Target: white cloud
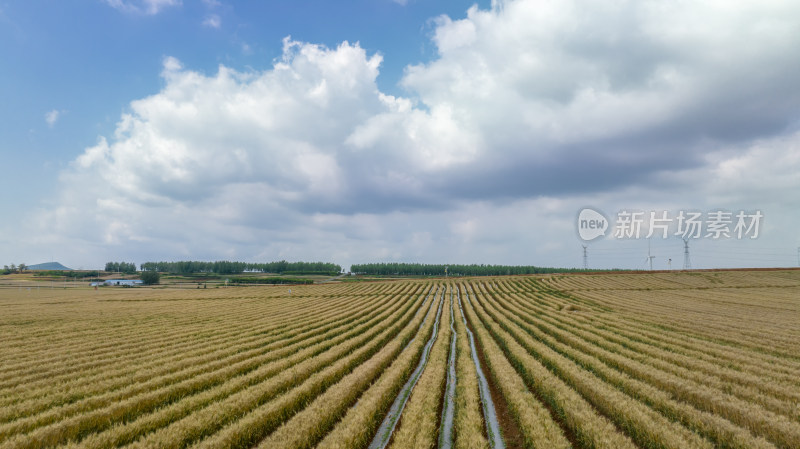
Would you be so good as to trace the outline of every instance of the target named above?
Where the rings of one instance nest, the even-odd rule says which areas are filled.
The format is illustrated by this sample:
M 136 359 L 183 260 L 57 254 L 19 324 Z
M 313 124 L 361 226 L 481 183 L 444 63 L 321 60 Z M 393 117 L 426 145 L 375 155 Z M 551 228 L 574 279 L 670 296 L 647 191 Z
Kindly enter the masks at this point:
M 53 127 L 59 119 L 63 111 L 57 110 L 58 109 L 54 109 L 44 114 L 45 121 L 51 129 Z
M 219 15 L 215 14 L 211 14 L 206 17 L 202 23 L 205 27 L 206 26 L 217 29 L 221 27 L 221 19 Z
M 269 70 L 241 72 L 222 65 L 213 76 L 195 72 L 170 56 L 163 61 L 163 90 L 133 102 L 114 133 L 85 151 L 62 176 L 63 193 L 56 206 L 36 219 L 48 224 L 41 241 L 92 242 L 97 235 L 108 245 L 148 257 L 288 257 L 338 260 L 345 263 L 384 258 L 558 264 L 569 262 L 560 255 L 573 243 L 572 219 L 577 209 L 590 203 L 607 210 L 626 207 L 724 207 L 728 204 L 754 204 L 761 198 L 795 202 L 799 134 L 785 130 L 796 121 L 800 96 L 795 79 L 800 60 L 785 57 L 800 46 L 799 6 L 788 2 L 732 3 L 529 1 L 494 2 L 492 10 L 470 9 L 464 19 L 437 18 L 433 38 L 439 55 L 428 63 L 407 67 L 402 83 L 409 97 L 395 97 L 379 92 L 376 82 L 382 57 L 347 42 L 333 48 L 285 39 L 282 56 Z M 776 214 L 800 219 L 795 211 L 775 207 Z
M 167 214 L 178 223 L 199 207 L 207 218 L 224 203 L 226 212 L 218 219 L 226 223 L 232 217 L 253 225 L 273 214 L 290 214 L 293 207 L 322 207 L 327 200 L 337 201 L 347 187 L 335 156 L 356 124 L 382 107 L 374 81 L 381 58 L 367 55 L 359 46 L 345 43 L 334 49 L 285 40 L 285 57 L 276 62 L 274 69 L 264 72 L 238 72 L 222 66 L 217 74 L 209 77 L 184 69 L 178 59 L 166 57 L 162 74 L 167 84 L 161 93 L 131 103 L 131 111 L 121 118 L 113 140 L 102 139 L 78 158 L 61 180 L 67 188 L 62 205 L 48 215 L 58 232 L 75 235 L 116 235 L 109 243 L 145 238 L 142 230 L 152 212 L 166 208 L 183 211 L 178 215 Z M 251 195 L 257 195 L 263 200 L 252 200 Z
M 767 208 L 777 211 L 784 208 L 788 211 L 800 211 L 800 196 L 792 194 L 800 190 L 800 130 L 782 135 L 757 140 L 733 151 L 727 150 L 707 155 L 708 165 L 676 174 L 675 178 L 687 184 L 700 185 L 708 203 L 715 204 L 719 207 L 736 208 L 736 207 Z
M 166 56 L 163 61 L 163 67 L 162 76 L 167 77 L 171 74 L 179 71 L 183 69 L 182 63 L 176 58 L 171 56 Z
M 472 7 L 464 20 L 439 19 L 433 38 L 441 56 L 428 64 L 410 67 L 402 83 L 428 105 L 445 104 L 469 117 L 494 146 L 523 143 L 533 148 L 557 144 L 620 137 L 668 126 L 681 126 L 684 119 L 708 120 L 709 108 L 723 119 L 737 113 L 719 107 L 734 95 L 751 96 L 766 104 L 770 97 L 775 111 L 785 115 L 791 109 L 781 97 L 795 84 L 791 75 L 800 65 L 782 56 L 800 43 L 797 27 L 800 7 L 779 3 L 761 5 L 709 2 L 693 7 L 677 2 L 654 2 L 509 1 L 489 12 Z M 794 105 L 799 96 L 792 94 Z
M 105 0 L 109 5 L 123 12 L 129 13 L 153 15 L 157 14 L 166 7 L 179 6 L 182 4 L 181 0 L 131 0 L 127 1 L 123 0 Z

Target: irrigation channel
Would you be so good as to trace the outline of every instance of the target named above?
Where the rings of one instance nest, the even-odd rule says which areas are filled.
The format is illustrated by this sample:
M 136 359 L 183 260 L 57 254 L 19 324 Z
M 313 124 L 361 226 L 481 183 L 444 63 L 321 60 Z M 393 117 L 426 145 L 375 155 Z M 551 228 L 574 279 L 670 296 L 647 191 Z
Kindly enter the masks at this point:
M 457 335 L 454 326 L 453 292 L 451 287 L 450 292 L 450 319 L 451 339 L 448 360 L 448 372 L 439 435 L 439 449 L 451 449 L 453 442 L 453 430 L 455 403 L 456 373 L 456 351 Z
M 438 330 L 445 294 L 443 289 L 436 316 L 433 329 L 430 337 L 423 350 L 422 356 L 416 368 L 412 373 L 409 379 L 400 391 L 379 428 L 375 436 L 369 446 L 369 449 L 383 449 L 387 446 L 391 439 L 392 434 L 415 385 L 427 363 L 431 348 L 436 340 L 438 334 Z M 439 293 L 439 288 L 434 295 L 434 302 Z M 420 325 L 420 331 L 425 323 L 425 320 Z M 407 346 L 411 344 L 412 339 Z
M 466 316 L 463 310 L 459 291 L 457 295 L 458 304 L 468 337 L 470 345 L 472 357 L 476 368 L 478 378 L 479 388 L 485 423 L 490 446 L 495 449 L 505 449 L 505 444 L 501 434 L 500 427 L 493 401 L 492 400 L 488 383 L 480 364 L 475 344 L 473 335 L 466 320 Z M 465 289 L 465 299 L 471 304 L 468 293 Z
M 369 449 L 385 449 L 391 440 L 398 421 L 415 386 L 427 364 L 431 349 L 437 338 L 441 315 L 444 302 L 447 292 L 447 288 L 437 287 L 434 296 L 434 301 L 441 295 L 432 333 L 424 348 L 419 362 L 406 383 L 396 397 L 369 446 Z M 456 297 L 469 341 L 471 350 L 471 356 L 477 372 L 479 389 L 486 429 L 490 445 L 493 449 L 505 449 L 505 444 L 501 432 L 494 404 L 491 397 L 488 381 L 481 367 L 473 335 L 466 320 L 461 302 L 460 289 L 456 287 Z M 455 387 L 457 382 L 455 368 L 456 344 L 456 332 L 454 326 L 453 292 L 450 290 L 450 318 L 449 322 L 452 333 L 448 359 L 448 374 L 439 434 L 439 448 L 452 448 L 453 432 Z M 465 299 L 471 304 L 467 291 L 465 289 Z M 419 325 L 421 329 L 428 317 Z

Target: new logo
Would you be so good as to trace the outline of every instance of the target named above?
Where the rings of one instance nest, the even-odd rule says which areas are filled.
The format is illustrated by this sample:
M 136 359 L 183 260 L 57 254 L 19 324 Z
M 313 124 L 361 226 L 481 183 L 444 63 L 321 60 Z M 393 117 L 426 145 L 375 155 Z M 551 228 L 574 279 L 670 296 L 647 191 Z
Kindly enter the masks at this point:
M 578 215 L 577 227 L 579 236 L 583 241 L 590 241 L 605 235 L 609 225 L 608 219 L 600 212 L 590 208 L 583 208 Z

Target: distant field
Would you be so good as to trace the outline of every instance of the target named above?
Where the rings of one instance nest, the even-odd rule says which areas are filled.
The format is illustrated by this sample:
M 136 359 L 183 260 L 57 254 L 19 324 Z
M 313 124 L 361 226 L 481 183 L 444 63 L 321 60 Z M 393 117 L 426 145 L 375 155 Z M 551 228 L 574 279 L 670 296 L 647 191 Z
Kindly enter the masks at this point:
M 186 447 L 339 448 L 391 447 L 694 448 L 800 448 L 800 270 L 675 273 L 633 273 L 331 283 L 321 285 L 183 289 L 42 287 L 31 281 L 0 290 L 0 448 L 79 447 L 182 448 Z

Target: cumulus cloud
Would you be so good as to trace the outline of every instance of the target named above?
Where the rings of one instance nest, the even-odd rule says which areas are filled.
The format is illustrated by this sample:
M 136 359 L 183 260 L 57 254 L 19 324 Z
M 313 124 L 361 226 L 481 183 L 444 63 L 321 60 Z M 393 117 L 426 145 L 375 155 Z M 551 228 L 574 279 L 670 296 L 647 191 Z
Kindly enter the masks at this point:
M 793 77 L 800 63 L 783 57 L 800 43 L 800 33 L 796 27 L 798 7 L 776 2 L 762 6 L 712 3 L 692 7 L 674 2 L 628 2 L 606 3 L 546 1 L 513 1 L 498 3 L 493 10 L 470 9 L 465 19 L 440 18 L 433 37 L 440 57 L 427 64 L 409 67 L 402 83 L 428 105 L 447 105 L 463 125 L 485 139 L 477 157 L 483 167 L 496 167 L 500 173 L 521 166 L 546 180 L 545 186 L 535 182 L 518 186 L 508 185 L 509 194 L 529 195 L 525 187 L 562 191 L 571 187 L 547 175 L 555 173 L 578 188 L 591 189 L 593 185 L 609 186 L 630 184 L 650 172 L 702 164 L 704 153 L 732 142 L 745 141 L 780 132 L 797 112 L 800 95 Z M 585 176 L 584 167 L 594 167 L 593 176 Z
M 106 243 L 179 239 L 187 234 L 182 223 L 194 214 L 196 223 L 210 222 L 208 232 L 220 226 L 264 228 L 278 231 L 303 215 L 295 210 L 317 210 L 342 200 L 349 184 L 336 156 L 355 125 L 383 108 L 375 83 L 381 56 L 370 56 L 356 44 L 343 43 L 335 50 L 285 39 L 283 58 L 266 72 L 238 72 L 222 65 L 213 77 L 184 69 L 176 58 L 165 58 L 162 72 L 166 85 L 162 92 L 132 103 L 130 112 L 123 115 L 112 138 L 101 138 L 96 145 L 86 150 L 61 177 L 67 189 L 63 204 L 44 218 L 58 233 L 99 236 Z M 157 210 L 160 217 L 156 232 L 149 221 Z
M 131 13 L 153 15 L 157 14 L 166 7 L 179 6 L 182 4 L 181 0 L 131 0 L 127 1 L 123 0 L 106 0 L 107 3 L 114 8 L 126 13 Z
M 265 71 L 239 71 L 222 65 L 214 75 L 199 74 L 172 58 L 164 59 L 162 91 L 132 102 L 113 135 L 101 138 L 62 173 L 63 195 L 57 207 L 41 216 L 55 239 L 94 240 L 168 254 L 216 257 L 271 258 L 291 254 L 351 262 L 389 258 L 416 258 L 427 253 L 435 259 L 524 263 L 524 257 L 508 255 L 528 244 L 557 255 L 573 232 L 564 233 L 578 207 L 594 202 L 613 207 L 631 207 L 609 197 L 644 203 L 685 205 L 727 186 L 732 204 L 799 190 L 796 171 L 799 135 L 789 130 L 798 120 L 800 58 L 786 58 L 800 46 L 800 7 L 787 2 L 731 3 L 532 1 L 496 1 L 488 11 L 473 6 L 462 19 L 436 18 L 433 39 L 439 55 L 430 62 L 407 67 L 401 83 L 409 95 L 400 98 L 380 92 L 376 83 L 382 58 L 346 41 L 335 48 L 284 39 L 282 57 Z M 145 2 L 154 11 L 171 2 Z M 760 178 L 749 177 L 743 168 L 759 173 Z M 529 227 L 548 230 L 527 235 Z

